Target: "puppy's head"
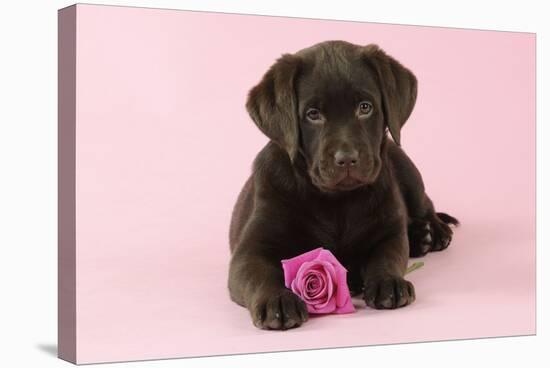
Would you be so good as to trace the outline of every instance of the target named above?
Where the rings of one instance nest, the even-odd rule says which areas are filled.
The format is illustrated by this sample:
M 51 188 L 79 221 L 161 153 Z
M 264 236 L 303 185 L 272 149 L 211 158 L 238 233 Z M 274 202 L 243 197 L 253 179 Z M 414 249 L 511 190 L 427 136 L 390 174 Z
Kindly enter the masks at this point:
M 375 181 L 380 171 L 382 163 L 380 154 L 383 141 L 388 130 L 396 143 L 400 145 L 400 131 L 412 111 L 416 100 L 417 82 L 413 74 L 394 59 L 386 54 L 375 45 L 359 46 L 341 41 L 327 41 L 292 54 L 285 54 L 267 71 L 260 83 L 250 91 L 246 106 L 252 118 L 261 131 L 287 151 L 292 162 L 299 154 L 304 157 L 312 183 L 327 192 L 351 190 Z

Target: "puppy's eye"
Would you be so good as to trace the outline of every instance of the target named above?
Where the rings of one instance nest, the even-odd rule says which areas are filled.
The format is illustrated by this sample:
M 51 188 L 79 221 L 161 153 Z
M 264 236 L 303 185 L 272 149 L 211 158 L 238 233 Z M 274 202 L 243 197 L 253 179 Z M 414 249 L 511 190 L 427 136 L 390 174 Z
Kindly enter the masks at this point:
M 307 110 L 306 114 L 307 118 L 311 121 L 320 121 L 321 119 L 321 114 L 319 110 L 314 108 L 311 108 Z
M 367 101 L 364 101 L 359 104 L 359 115 L 364 116 L 368 116 L 372 113 L 373 109 L 373 104 Z

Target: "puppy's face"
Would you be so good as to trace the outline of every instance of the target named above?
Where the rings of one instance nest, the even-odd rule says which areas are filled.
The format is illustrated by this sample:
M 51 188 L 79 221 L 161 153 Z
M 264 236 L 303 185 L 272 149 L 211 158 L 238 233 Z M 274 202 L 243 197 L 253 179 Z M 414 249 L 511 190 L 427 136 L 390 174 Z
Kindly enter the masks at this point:
M 323 191 L 328 192 L 352 190 L 376 181 L 381 169 L 381 147 L 388 129 L 396 143 L 400 143 L 400 130 L 410 114 L 416 100 L 416 79 L 411 72 L 374 45 L 360 46 L 341 41 L 329 41 L 318 44 L 292 55 L 284 55 L 270 69 L 259 84 L 251 90 L 247 104 L 248 111 L 259 128 L 270 138 L 286 150 L 292 162 L 299 154 L 305 158 L 309 175 L 313 184 Z
M 306 57 L 301 74 L 296 83 L 296 89 L 298 105 L 299 143 L 299 152 L 305 157 L 312 183 L 324 191 L 337 191 L 350 190 L 375 181 L 380 171 L 381 166 L 380 151 L 385 132 L 384 116 L 382 111 L 381 94 L 375 78 L 375 71 L 368 68 L 357 51 L 342 54 Z

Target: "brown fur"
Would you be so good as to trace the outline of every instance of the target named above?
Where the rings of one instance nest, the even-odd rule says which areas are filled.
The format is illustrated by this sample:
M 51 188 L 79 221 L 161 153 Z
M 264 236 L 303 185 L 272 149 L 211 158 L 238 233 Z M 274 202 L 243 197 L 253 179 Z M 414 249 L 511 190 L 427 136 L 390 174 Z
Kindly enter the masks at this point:
M 247 108 L 255 123 L 271 140 L 256 158 L 251 175 L 240 194 L 234 209 L 230 232 L 231 259 L 228 285 L 232 300 L 250 310 L 253 322 L 260 329 L 285 329 L 299 326 L 308 319 L 307 309 L 300 299 L 284 286 L 282 269 L 280 261 L 321 246 L 330 250 L 348 270 L 348 283 L 353 294 L 362 294 L 367 305 L 374 308 L 397 308 L 412 303 L 415 298 L 414 286 L 403 278 L 409 256 L 421 256 L 430 251 L 445 249 L 453 236 L 449 224 L 457 224 L 457 220 L 448 215 L 436 213 L 430 198 L 426 195 L 420 173 L 399 145 L 401 128 L 413 110 L 416 98 L 417 82 L 412 72 L 374 45 L 360 46 L 341 41 L 328 41 L 280 58 L 266 73 L 260 83 L 250 91 Z

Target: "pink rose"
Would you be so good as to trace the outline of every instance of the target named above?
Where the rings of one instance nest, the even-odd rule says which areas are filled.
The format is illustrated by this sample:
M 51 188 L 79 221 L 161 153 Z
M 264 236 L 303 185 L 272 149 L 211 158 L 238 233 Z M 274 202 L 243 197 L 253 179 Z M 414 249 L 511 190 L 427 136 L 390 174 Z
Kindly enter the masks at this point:
M 318 248 L 296 257 L 282 261 L 282 265 L 284 272 L 285 286 L 289 288 L 303 300 L 307 306 L 308 312 L 313 314 L 344 313 L 350 313 L 355 311 L 351 298 L 347 283 L 347 271 L 338 261 L 330 251 L 322 248 Z

